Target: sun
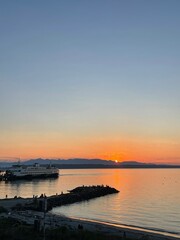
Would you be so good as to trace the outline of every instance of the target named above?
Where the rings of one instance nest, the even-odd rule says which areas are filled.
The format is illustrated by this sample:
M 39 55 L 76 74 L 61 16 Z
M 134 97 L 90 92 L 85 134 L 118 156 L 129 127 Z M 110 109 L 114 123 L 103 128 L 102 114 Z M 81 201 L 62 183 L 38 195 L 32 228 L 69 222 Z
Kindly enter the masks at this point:
M 115 163 L 118 163 L 118 160 L 115 160 Z

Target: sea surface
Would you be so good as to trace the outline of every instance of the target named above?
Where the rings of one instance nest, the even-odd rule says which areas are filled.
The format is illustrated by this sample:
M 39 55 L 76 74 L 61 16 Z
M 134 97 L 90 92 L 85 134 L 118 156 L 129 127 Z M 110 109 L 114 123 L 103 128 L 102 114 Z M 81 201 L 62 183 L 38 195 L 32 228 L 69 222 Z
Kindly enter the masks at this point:
M 118 224 L 122 224 L 156 230 L 174 233 L 180 236 L 180 169 L 72 169 L 68 169 L 64 170 L 60 170 L 60 175 L 58 179 L 24 181 L 17 181 L 6 183 L 4 182 L 0 182 L 0 198 L 5 198 L 6 194 L 10 197 L 14 197 L 15 195 L 23 197 L 31 197 L 45 192 L 46 196 L 67 191 L 81 185 L 108 185 L 120 190 L 120 193 L 102 197 L 95 199 L 61 207 L 54 208 L 52 211 L 57 214 L 62 214 L 67 216 L 91 219 Z

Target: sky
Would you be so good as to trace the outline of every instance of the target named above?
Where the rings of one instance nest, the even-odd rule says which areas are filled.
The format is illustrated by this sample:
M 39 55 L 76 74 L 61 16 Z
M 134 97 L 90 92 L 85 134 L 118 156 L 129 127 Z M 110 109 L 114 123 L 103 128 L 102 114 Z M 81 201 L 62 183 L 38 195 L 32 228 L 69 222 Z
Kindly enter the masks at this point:
M 0 0 L 0 158 L 17 158 L 25 159 L 42 157 L 43 158 L 98 158 L 122 161 L 133 160 L 145 162 L 166 163 L 180 163 L 180 43 L 180 0 L 153 0 L 149 1 L 139 0 L 97 0 L 67 0 L 37 0 L 26 1 Z

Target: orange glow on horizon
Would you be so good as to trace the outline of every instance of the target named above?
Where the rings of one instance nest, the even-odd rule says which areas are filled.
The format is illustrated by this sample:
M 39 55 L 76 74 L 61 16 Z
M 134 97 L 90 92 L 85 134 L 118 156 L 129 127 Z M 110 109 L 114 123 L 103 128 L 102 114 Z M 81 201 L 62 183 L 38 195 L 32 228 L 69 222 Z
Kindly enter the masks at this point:
M 23 159 L 40 158 L 55 158 L 53 159 L 61 158 L 65 159 L 72 158 L 84 158 L 91 159 L 96 158 L 121 162 L 124 161 L 133 161 L 167 163 L 175 163 L 180 164 L 180 147 L 178 141 L 171 141 L 173 140 L 166 141 L 163 139 L 159 139 L 129 138 L 117 138 L 113 137 L 103 138 L 96 138 L 95 136 L 86 138 L 87 137 L 78 137 L 74 138 L 59 136 L 59 134 L 45 134 L 40 137 L 36 135 L 31 134 L 21 135 L 20 134 L 5 138 L 0 141 L 0 157 L 6 156 L 19 158 Z

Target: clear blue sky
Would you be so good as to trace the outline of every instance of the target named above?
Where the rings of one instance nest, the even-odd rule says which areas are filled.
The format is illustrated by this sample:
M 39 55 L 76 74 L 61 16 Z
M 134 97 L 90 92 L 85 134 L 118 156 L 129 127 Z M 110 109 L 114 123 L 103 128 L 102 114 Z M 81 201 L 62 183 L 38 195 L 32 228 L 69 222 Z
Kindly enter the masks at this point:
M 117 0 L 109 1 L 103 0 L 35 1 L 0 1 L 0 149 L 0 156 L 45 157 L 71 157 L 75 156 L 84 157 L 99 157 L 110 158 L 116 156 L 119 160 L 138 159 L 148 161 L 180 162 L 180 66 L 180 0 L 153 0 L 149 1 L 141 0 Z

